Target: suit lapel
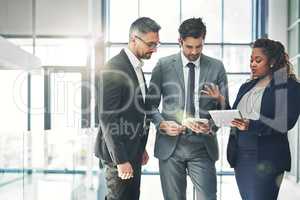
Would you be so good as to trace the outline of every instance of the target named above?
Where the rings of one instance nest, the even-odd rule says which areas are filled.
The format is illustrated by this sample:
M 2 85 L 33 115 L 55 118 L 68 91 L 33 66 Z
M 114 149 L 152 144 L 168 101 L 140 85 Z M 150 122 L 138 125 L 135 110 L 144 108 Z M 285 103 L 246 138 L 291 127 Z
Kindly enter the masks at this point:
M 181 54 L 179 53 L 178 53 L 175 59 L 174 66 L 175 67 L 179 82 L 181 86 L 183 91 L 185 91 L 184 75 L 183 70 L 183 66 L 181 58 Z
M 123 48 L 120 53 L 120 54 L 124 59 L 125 63 L 124 61 L 124 65 L 126 63 L 127 70 L 129 74 L 129 75 L 133 80 L 135 84 L 135 86 L 139 86 L 139 84 L 138 79 L 133 66 L 132 65 L 127 55 L 124 50 Z
M 242 98 L 250 89 L 254 87 L 254 85 L 258 82 L 258 78 L 257 80 L 254 80 L 248 83 L 243 90 L 239 92 L 235 101 L 232 107 L 233 109 L 237 108 L 238 103 L 239 103 Z
M 201 86 L 205 83 L 207 78 L 207 74 L 209 70 L 209 65 L 210 65 L 209 61 L 206 56 L 202 54 L 200 60 L 200 70 L 199 85 L 200 88 L 198 89 L 201 89 Z
M 183 65 L 181 57 L 181 55 L 179 52 L 174 59 L 173 68 L 174 66 L 177 76 L 178 79 L 176 80 L 179 80 L 179 83 L 181 87 L 182 91 L 183 94 L 181 98 L 182 98 L 181 102 L 183 103 L 182 105 L 182 109 L 184 109 L 185 101 L 185 85 L 184 78 Z
M 142 74 L 144 82 L 145 94 L 145 99 L 142 98 L 142 99 L 144 106 L 145 106 L 146 101 L 146 97 L 148 93 L 148 90 L 145 77 L 143 72 Z M 146 107 L 143 108 L 147 109 L 146 108 Z M 140 92 L 141 94 L 141 91 Z
M 145 77 L 144 74 L 145 73 L 142 73 L 144 82 L 146 84 L 144 84 L 146 95 L 148 92 L 148 90 Z
M 123 48 L 120 53 L 121 56 L 125 59 L 127 63 L 129 76 L 133 79 L 134 85 L 134 89 L 138 89 L 138 100 L 141 106 L 145 104 L 145 102 L 142 95 L 141 89 L 139 83 L 138 78 L 133 66 L 130 61 L 127 55 L 124 50 Z M 147 88 L 145 78 L 143 73 L 143 77 L 145 85 L 145 90 L 146 94 L 145 95 L 147 94 Z

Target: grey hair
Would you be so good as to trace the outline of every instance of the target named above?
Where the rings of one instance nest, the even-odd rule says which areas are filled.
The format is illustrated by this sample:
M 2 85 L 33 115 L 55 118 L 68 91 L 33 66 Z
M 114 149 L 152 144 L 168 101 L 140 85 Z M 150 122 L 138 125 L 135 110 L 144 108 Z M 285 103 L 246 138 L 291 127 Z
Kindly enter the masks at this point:
M 156 22 L 152 19 L 147 17 L 140 17 L 131 24 L 129 32 L 129 38 L 131 37 L 132 33 L 143 34 L 150 33 L 148 32 L 153 32 L 158 33 L 161 28 L 161 26 Z

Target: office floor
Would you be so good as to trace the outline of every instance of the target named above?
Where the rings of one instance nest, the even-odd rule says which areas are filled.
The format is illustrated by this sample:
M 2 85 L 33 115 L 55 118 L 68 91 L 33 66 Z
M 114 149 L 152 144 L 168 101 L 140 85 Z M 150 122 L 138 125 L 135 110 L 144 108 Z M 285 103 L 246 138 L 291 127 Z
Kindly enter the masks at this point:
M 76 200 L 102 200 L 102 198 L 98 198 L 99 194 L 103 194 L 103 191 L 99 191 L 98 185 L 100 182 L 98 176 L 93 176 L 92 182 L 88 183 L 87 178 L 81 175 L 73 175 L 49 174 L 45 175 L 41 174 L 33 174 L 32 176 L 28 176 L 24 178 L 20 177 L 15 177 L 16 175 L 11 174 L 6 176 L 6 180 L 13 180 L 8 184 L 0 186 L 0 199 L 3 200 Z M 160 184 L 159 176 L 155 175 L 142 175 L 141 196 L 140 200 L 158 200 L 163 199 Z M 233 176 L 224 176 L 222 179 L 222 185 L 218 189 L 218 197 L 222 197 L 222 199 L 234 199 L 238 200 L 239 198 Z M 187 199 L 193 199 L 193 188 L 191 183 L 188 178 Z
M 99 192 L 98 190 L 99 176 L 93 176 L 92 181 L 88 184 L 87 177 L 80 175 L 73 175 L 49 174 L 45 175 L 41 174 L 34 174 L 34 175 L 19 179 L 14 175 L 11 180 L 16 180 L 0 187 L 0 199 L 3 200 L 77 200 L 103 200 L 97 197 Z M 153 176 L 147 175 L 142 176 L 141 195 L 141 200 L 158 200 L 163 199 L 162 196 L 159 178 L 159 176 L 155 175 Z M 235 181 L 233 176 L 222 176 L 222 185 L 218 185 L 218 200 L 240 200 Z M 283 182 L 279 197 L 279 200 L 296 200 L 300 199 L 300 184 L 294 184 L 289 180 L 285 179 Z M 193 190 L 190 181 L 188 181 L 187 198 L 189 200 L 193 200 Z

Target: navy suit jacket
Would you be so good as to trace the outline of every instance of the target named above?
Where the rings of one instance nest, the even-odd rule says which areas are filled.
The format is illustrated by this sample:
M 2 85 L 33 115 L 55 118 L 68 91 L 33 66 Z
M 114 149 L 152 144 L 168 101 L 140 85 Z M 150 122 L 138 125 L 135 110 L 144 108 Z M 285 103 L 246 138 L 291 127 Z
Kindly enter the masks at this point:
M 284 171 L 290 171 L 291 165 L 291 158 L 289 144 L 287 136 L 288 130 L 292 129 L 298 119 L 300 111 L 300 83 L 290 78 L 278 78 L 274 77 L 264 91 L 261 104 L 260 117 L 258 120 L 250 120 L 248 131 L 241 131 L 236 128 L 232 128 L 227 148 L 227 158 L 231 166 L 234 167 L 239 149 L 238 144 L 238 138 L 239 134 L 253 134 L 257 136 L 258 140 L 257 148 L 258 156 L 258 162 L 273 170 L 281 172 Z M 259 79 L 255 79 L 243 84 L 240 88 L 232 109 L 235 109 L 242 98 L 251 88 L 253 88 Z

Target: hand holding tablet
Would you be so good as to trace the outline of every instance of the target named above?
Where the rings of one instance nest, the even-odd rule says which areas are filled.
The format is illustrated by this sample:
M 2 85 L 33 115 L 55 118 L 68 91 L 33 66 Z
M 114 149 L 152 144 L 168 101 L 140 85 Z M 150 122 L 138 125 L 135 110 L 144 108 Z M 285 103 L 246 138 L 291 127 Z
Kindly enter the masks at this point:
M 230 123 L 235 119 L 243 119 L 243 118 L 239 110 L 212 110 L 208 111 L 214 121 L 215 124 L 219 127 L 229 127 L 233 124 Z

